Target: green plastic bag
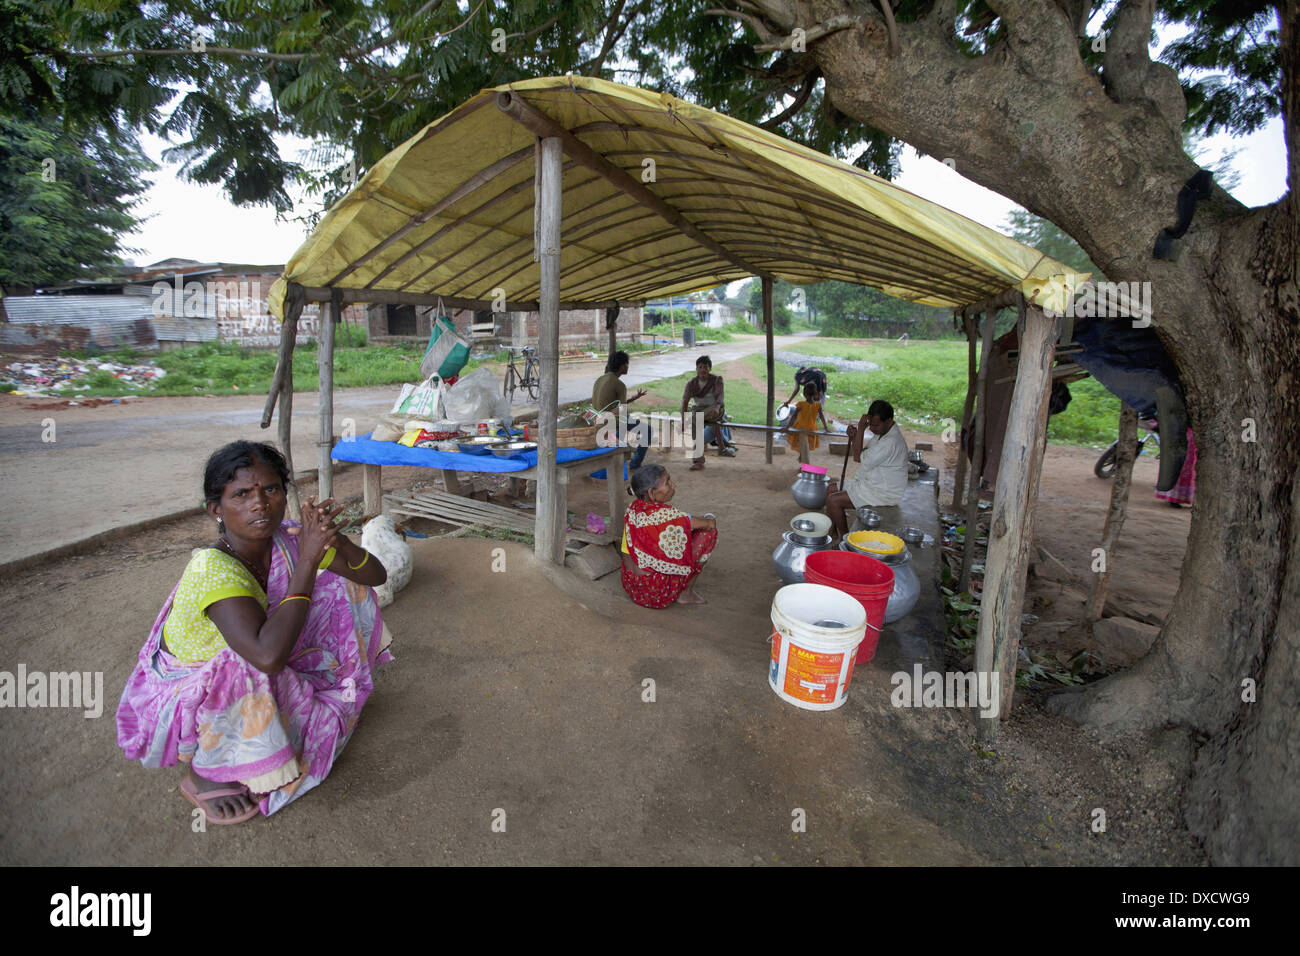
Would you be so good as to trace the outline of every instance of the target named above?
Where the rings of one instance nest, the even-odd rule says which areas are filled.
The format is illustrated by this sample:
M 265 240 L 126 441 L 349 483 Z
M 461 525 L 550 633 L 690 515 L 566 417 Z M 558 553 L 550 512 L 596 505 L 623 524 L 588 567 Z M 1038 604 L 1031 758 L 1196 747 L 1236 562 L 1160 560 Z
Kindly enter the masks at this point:
M 456 332 L 449 320 L 439 315 L 433 320 L 428 347 L 422 361 L 420 370 L 423 378 L 436 375 L 445 380 L 459 374 L 469 360 L 469 345 Z

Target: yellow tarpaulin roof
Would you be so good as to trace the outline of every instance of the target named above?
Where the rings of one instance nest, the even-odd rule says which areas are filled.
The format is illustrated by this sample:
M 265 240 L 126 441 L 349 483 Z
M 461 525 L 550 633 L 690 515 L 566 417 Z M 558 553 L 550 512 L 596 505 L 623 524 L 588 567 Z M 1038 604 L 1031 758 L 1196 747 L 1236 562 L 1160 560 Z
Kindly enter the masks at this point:
M 861 170 L 761 129 L 671 96 L 591 78 L 575 76 L 539 78 L 485 90 L 384 156 L 325 216 L 292 258 L 271 293 L 271 309 L 282 317 L 286 284 L 427 294 L 472 300 L 535 303 L 540 296 L 538 263 L 534 261 L 534 133 L 496 107 L 498 93 L 507 91 L 572 133 L 577 139 L 672 207 L 697 231 L 694 237 L 587 165 L 564 156 L 561 299 L 563 303 L 634 302 L 708 288 L 761 271 L 794 283 L 840 280 L 868 285 L 903 299 L 934 306 L 966 306 L 1015 287 L 1036 304 L 1063 311 L 1067 295 L 1086 277 L 1020 243 Z

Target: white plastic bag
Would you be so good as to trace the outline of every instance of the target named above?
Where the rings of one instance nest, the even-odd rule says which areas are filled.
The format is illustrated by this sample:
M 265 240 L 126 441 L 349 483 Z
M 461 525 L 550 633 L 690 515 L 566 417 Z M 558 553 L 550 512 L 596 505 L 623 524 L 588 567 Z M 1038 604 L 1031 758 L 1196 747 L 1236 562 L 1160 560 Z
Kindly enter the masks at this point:
M 420 418 L 434 420 L 444 417 L 442 410 L 446 388 L 436 375 L 428 377 L 417 386 L 406 384 L 391 411 L 392 414 L 404 415 L 410 418 Z
M 512 421 L 509 400 L 503 395 L 500 381 L 487 368 L 480 368 L 457 380 L 455 384 L 443 391 L 442 398 L 445 417 L 456 420 L 464 424 L 491 418 L 500 419 L 507 427 Z

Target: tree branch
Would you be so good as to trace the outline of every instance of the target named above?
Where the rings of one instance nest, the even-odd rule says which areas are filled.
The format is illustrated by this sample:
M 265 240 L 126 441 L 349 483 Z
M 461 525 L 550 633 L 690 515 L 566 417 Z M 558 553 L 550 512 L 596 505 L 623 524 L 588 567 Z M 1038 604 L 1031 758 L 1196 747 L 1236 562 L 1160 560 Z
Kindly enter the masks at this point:
M 619 0 L 615 10 L 604 26 L 605 32 L 605 39 L 599 52 L 595 57 L 581 64 L 577 72 L 585 74 L 589 72 L 594 73 L 599 71 L 613 47 L 623 35 L 632 21 L 632 16 L 624 20 L 622 26 L 618 28 L 618 20 L 626 5 L 626 0 Z
M 1165 122 L 1179 130 L 1186 113 L 1186 104 L 1176 72 L 1165 64 L 1153 63 L 1149 55 L 1150 36 L 1155 12 L 1155 0 L 1121 0 L 1112 30 L 1107 38 L 1107 47 L 1103 62 L 1103 76 L 1108 92 L 1118 103 L 1130 103 L 1148 100 L 1154 103 Z
M 770 131 L 778 128 L 799 111 L 807 101 L 814 89 L 820 74 L 819 70 L 813 69 L 805 78 L 803 87 L 798 94 L 792 104 L 776 116 L 764 122 L 757 124 L 762 128 Z
M 742 20 L 750 24 L 763 42 L 767 42 L 774 39 L 776 35 L 770 31 L 760 18 L 754 15 L 738 11 L 715 8 L 703 10 L 705 14 L 730 17 Z
M 858 18 L 847 14 L 840 14 L 809 28 L 804 31 L 803 42 L 808 44 L 836 32 L 856 26 L 864 22 Z M 766 52 L 780 50 L 791 50 L 795 39 L 793 33 L 789 35 L 755 46 L 755 51 Z

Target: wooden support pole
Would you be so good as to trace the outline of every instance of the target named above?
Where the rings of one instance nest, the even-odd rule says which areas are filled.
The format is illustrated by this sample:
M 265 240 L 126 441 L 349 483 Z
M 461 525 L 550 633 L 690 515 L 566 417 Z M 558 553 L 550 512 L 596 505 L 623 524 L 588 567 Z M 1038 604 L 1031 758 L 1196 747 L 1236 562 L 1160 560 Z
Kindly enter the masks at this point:
M 318 414 L 318 500 L 323 501 L 333 496 L 332 484 L 333 470 L 331 454 L 333 443 L 333 372 L 335 324 L 341 313 L 339 301 L 336 296 L 331 303 L 322 305 L 317 355 L 319 379 Z
M 770 465 L 773 459 L 773 433 L 770 429 L 775 425 L 775 382 L 773 320 L 773 280 L 767 276 L 761 278 L 761 288 L 766 348 L 767 409 L 766 424 L 769 428 L 765 440 L 765 462 Z
M 279 397 L 278 420 L 278 442 L 291 478 L 295 476 L 291 442 L 293 391 L 292 351 L 290 351 L 286 364 Z M 301 510 L 300 499 L 296 484 L 291 484 L 287 493 L 288 515 L 294 521 L 301 521 Z M 292 338 L 296 333 L 296 321 L 288 333 Z
M 975 322 L 971 317 L 962 315 L 962 324 L 968 344 L 968 386 L 958 436 L 959 450 L 954 481 L 952 507 L 955 511 L 963 507 L 963 484 L 966 479 L 967 469 L 967 459 L 964 448 L 961 444 L 961 435 L 969 434 L 976 391 L 976 341 Z
M 1027 309 L 1025 331 L 1000 463 L 990 528 L 988 553 L 975 652 L 975 665 L 978 675 L 997 674 L 1000 700 L 995 713 L 979 718 L 979 738 L 988 746 L 996 743 L 1000 717 L 1010 711 L 1013 696 L 1029 550 L 1033 539 L 1033 512 L 1044 453 L 1050 394 L 1050 376 L 1060 318 L 1048 318 L 1037 306 Z
M 1103 552 L 1104 570 L 1098 572 L 1092 592 L 1086 605 L 1084 619 L 1090 623 L 1101 619 L 1106 604 L 1113 565 L 1113 553 L 1125 521 L 1137 444 L 1137 412 L 1127 404 L 1122 404 L 1119 423 L 1119 438 L 1116 453 L 1116 466 L 1109 509 L 1103 529 L 1101 547 Z
M 566 492 L 556 464 L 557 446 L 559 326 L 559 298 L 561 274 L 562 166 L 562 141 L 557 136 L 539 140 L 540 170 L 536 214 L 539 223 L 540 285 L 539 336 L 538 349 L 540 384 L 538 471 L 536 514 L 535 555 L 544 561 L 562 565 L 564 556 L 566 511 Z
M 363 490 L 363 505 L 365 516 L 370 517 L 378 515 L 383 512 L 382 499 L 382 466 L 367 464 L 363 464 L 362 468 Z
M 973 453 L 967 491 L 968 497 L 965 542 L 959 588 L 959 593 L 968 593 L 970 589 L 971 571 L 978 532 L 978 521 L 980 497 L 979 486 L 984 463 L 984 435 L 986 424 L 988 373 L 997 315 L 997 311 L 989 311 L 983 315 L 982 344 L 977 376 L 975 417 L 971 433 Z
M 620 308 L 616 305 L 605 310 L 605 323 L 608 335 L 608 354 L 611 358 L 616 350 L 617 352 L 617 324 Z
M 285 316 L 281 326 L 281 338 L 276 368 L 265 405 L 260 427 L 264 429 L 269 427 L 275 403 L 280 396 L 286 375 L 291 378 L 292 353 L 295 345 L 297 325 L 306 301 L 303 287 L 293 282 L 288 288 L 286 299 Z M 286 454 L 288 449 L 282 449 Z

